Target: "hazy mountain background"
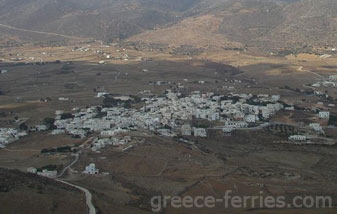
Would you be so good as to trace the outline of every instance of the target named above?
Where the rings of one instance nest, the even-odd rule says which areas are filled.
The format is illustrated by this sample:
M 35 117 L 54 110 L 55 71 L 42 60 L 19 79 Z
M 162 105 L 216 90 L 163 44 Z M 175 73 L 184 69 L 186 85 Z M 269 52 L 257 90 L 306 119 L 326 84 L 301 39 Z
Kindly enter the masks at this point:
M 201 47 L 249 46 L 267 49 L 308 46 L 330 46 L 335 44 L 337 40 L 337 0 L 331 0 L 0 0 L 0 23 L 18 28 L 63 34 L 73 36 L 100 39 L 108 42 L 119 39 L 149 43 L 158 43 L 170 45 L 179 45 L 183 44 Z M 0 27 L 0 33 L 13 35 L 20 32 L 10 31 L 4 27 Z M 34 35 L 30 35 L 30 39 L 34 39 Z

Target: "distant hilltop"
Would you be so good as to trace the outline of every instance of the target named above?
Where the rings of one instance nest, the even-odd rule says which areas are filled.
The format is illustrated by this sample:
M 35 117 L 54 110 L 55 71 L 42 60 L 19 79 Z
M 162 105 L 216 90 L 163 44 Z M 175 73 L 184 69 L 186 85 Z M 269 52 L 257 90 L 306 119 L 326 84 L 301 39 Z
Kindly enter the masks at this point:
M 294 50 L 303 49 L 308 50 L 319 47 L 332 48 L 337 39 L 335 33 L 337 29 L 337 1 L 333 0 L 203 0 L 146 0 L 70 0 L 66 1 L 58 0 L 0 0 L 0 31 L 2 35 L 14 35 L 23 40 L 65 40 L 73 38 L 92 38 L 108 42 L 124 40 L 148 43 L 162 44 L 174 46 L 187 45 L 206 48 L 212 47 L 225 48 L 240 48 L 244 47 L 253 48 L 269 51 L 277 49 Z

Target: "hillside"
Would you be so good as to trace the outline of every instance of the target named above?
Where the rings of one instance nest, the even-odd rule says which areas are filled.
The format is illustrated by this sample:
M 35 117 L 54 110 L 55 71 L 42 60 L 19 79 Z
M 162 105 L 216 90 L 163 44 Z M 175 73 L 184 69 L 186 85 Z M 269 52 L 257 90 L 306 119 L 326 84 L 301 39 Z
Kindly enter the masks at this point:
M 179 19 L 182 13 L 200 0 L 163 0 L 159 1 L 151 0 L 84 0 L 77 1 L 71 0 L 0 0 L 0 16 L 1 24 L 5 24 L 11 26 L 19 28 L 64 34 L 71 36 L 88 37 L 109 41 L 113 39 L 121 39 L 137 33 L 152 29 L 156 26 L 161 26 Z
M 23 173 L 16 170 L 9 170 L 0 168 L 0 195 L 1 213 L 11 214 L 24 213 L 47 214 L 47 213 L 70 214 L 82 214 L 87 212 L 87 208 L 85 203 L 83 194 L 76 189 L 49 179 L 32 174 Z
M 29 0 L 0 0 L 0 24 L 6 25 L 22 29 L 47 32 L 76 37 L 98 39 L 108 42 L 120 40 L 136 41 L 138 42 L 171 45 L 189 45 L 197 47 L 216 47 L 220 48 L 237 47 L 249 47 L 269 51 L 283 49 L 298 49 L 314 46 L 333 46 L 337 39 L 337 2 L 332 0 L 244 0 L 113 0 Z M 0 33 L 17 36 L 22 39 L 37 40 L 48 40 L 66 39 L 53 35 L 39 35 L 33 32 L 15 30 L 0 26 Z
M 196 17 L 186 19 L 172 26 L 134 36 L 129 40 L 136 41 L 143 41 L 155 43 L 160 43 L 165 42 L 168 44 L 179 45 L 182 43 L 192 45 L 204 45 L 205 41 L 210 46 L 217 46 L 222 48 L 226 48 L 234 43 L 263 50 L 269 51 L 283 49 L 301 49 L 308 46 L 332 46 L 336 43 L 337 21 L 337 14 L 333 11 L 337 11 L 337 2 L 332 0 L 316 1 L 312 0 L 296 1 L 246 0 L 224 2 L 209 9 L 206 13 L 208 15 L 199 15 Z
M 177 46 L 188 45 L 199 48 L 220 47 L 241 47 L 241 44 L 229 40 L 222 34 L 218 32 L 222 19 L 213 15 L 207 15 L 201 16 L 188 18 L 176 25 L 161 29 L 152 31 L 148 31 L 130 38 L 127 40 L 132 41 L 138 41 L 146 43 L 163 44 L 171 46 Z

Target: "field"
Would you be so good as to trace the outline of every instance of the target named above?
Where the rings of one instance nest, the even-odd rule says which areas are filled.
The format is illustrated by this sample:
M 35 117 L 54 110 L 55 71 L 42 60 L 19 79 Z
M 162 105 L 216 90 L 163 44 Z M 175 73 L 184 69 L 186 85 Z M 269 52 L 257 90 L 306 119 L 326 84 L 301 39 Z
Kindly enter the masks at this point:
M 54 117 L 56 109 L 71 112 L 74 107 L 82 108 L 95 105 L 102 105 L 104 99 L 96 98 L 97 92 L 108 92 L 113 94 L 134 95 L 139 97 L 164 94 L 166 89 L 175 89 L 179 83 L 184 86 L 183 93 L 199 90 L 203 92 L 213 91 L 220 94 L 232 93 L 281 94 L 282 101 L 301 107 L 314 107 L 322 98 L 306 94 L 307 84 L 312 84 L 319 80 L 317 73 L 325 77 L 336 72 L 336 57 L 325 59 L 308 55 L 282 57 L 249 55 L 243 52 L 229 51 L 217 51 L 189 56 L 183 56 L 164 51 L 135 50 L 128 47 L 101 47 L 99 43 L 82 44 L 91 51 L 72 51 L 76 46 L 46 47 L 25 46 L 15 49 L 4 49 L 0 58 L 4 59 L 0 67 L 9 72 L 0 75 L 0 90 L 3 94 L 0 98 L 0 127 L 18 127 L 14 118 L 26 118 L 28 127 L 41 124 L 46 117 Z M 335 156 L 337 152 L 337 146 L 301 146 L 275 143 L 286 138 L 277 134 L 279 128 L 271 129 L 238 131 L 231 137 L 216 134 L 207 139 L 190 138 L 195 143 L 193 147 L 174 139 L 145 134 L 141 136 L 145 141 L 126 151 L 111 146 L 103 149 L 98 153 L 85 148 L 80 159 L 64 177 L 73 183 L 89 189 L 93 195 L 93 201 L 100 213 L 140 213 L 150 213 L 150 198 L 155 195 L 172 195 L 189 196 L 207 195 L 222 196 L 228 188 L 238 195 L 255 195 L 262 191 L 266 194 L 275 195 L 285 195 L 290 198 L 295 195 L 330 195 L 336 198 L 337 178 Z M 48 165 L 67 166 L 73 159 L 72 153 L 59 153 L 41 154 L 42 149 L 83 143 L 86 139 L 81 140 L 62 135 L 53 136 L 46 132 L 30 134 L 0 151 L 0 167 L 24 170 L 31 166 L 39 168 Z M 219 213 L 333 213 L 336 210 L 273 210 L 225 209 L 223 204 L 219 204 L 212 212 Z M 272 121 L 296 125 L 300 122 L 313 122 L 314 114 L 300 111 L 278 113 Z M 88 164 L 94 162 L 102 173 L 98 176 L 88 176 L 81 173 Z M 193 209 L 182 210 L 168 207 L 165 213 L 196 213 Z M 336 103 L 336 88 L 328 88 L 328 93 L 332 98 L 328 103 Z M 112 57 L 108 59 L 94 51 L 101 49 Z M 18 55 L 25 58 L 18 63 L 10 59 Z M 149 84 L 158 81 L 170 82 L 163 85 Z M 128 60 L 122 60 L 117 57 L 125 54 L 129 56 Z M 331 129 L 328 134 L 336 136 L 336 129 Z M 209 209 L 200 209 L 198 213 L 208 213 Z M 144 90 L 150 91 L 150 94 L 143 95 Z M 330 112 L 336 112 L 336 108 L 330 108 Z M 227 86 L 233 86 L 234 90 L 229 90 Z M 29 60 L 31 56 L 38 61 Z M 70 100 L 58 100 L 62 97 Z M 205 80 L 205 84 L 197 83 Z

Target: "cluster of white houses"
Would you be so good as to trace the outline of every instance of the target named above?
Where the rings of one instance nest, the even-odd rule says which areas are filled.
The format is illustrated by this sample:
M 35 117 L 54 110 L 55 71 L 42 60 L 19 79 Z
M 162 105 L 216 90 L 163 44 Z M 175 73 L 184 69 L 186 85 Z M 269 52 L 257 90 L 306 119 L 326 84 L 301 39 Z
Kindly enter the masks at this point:
M 27 168 L 27 172 L 34 174 L 36 174 L 40 176 L 51 178 L 56 178 L 57 176 L 57 170 L 52 170 L 44 169 L 40 171 L 36 168 L 32 167 L 28 167 L 30 168 Z M 97 169 L 94 163 L 92 163 L 87 166 L 86 166 L 84 171 L 82 172 L 85 174 L 94 175 L 98 175 L 99 173 L 99 169 Z
M 27 132 L 23 131 L 18 131 L 17 129 L 11 128 L 0 128 L 0 148 L 4 148 L 7 144 L 11 143 L 19 139 L 19 138 L 27 135 Z
M 100 138 L 96 138 L 91 145 L 91 150 L 96 152 L 97 151 L 101 149 L 105 148 L 106 145 L 110 145 L 117 146 L 124 145 L 131 142 L 131 136 L 121 136 L 109 137 L 112 135 L 102 135 L 103 132 L 101 132 L 101 136 Z
M 337 75 L 331 75 L 327 78 L 325 78 L 317 82 L 312 85 L 314 87 L 337 87 Z
M 142 98 L 144 105 L 140 108 L 126 108 L 121 106 L 104 108 L 95 106 L 84 109 L 74 108 L 72 114 L 68 114 L 64 117 L 64 111 L 57 110 L 54 125 L 57 128 L 52 131 L 53 135 L 66 133 L 75 137 L 83 138 L 87 136 L 89 132 L 93 132 L 100 133 L 101 138 L 94 142 L 92 149 L 96 151 L 108 144 L 109 145 L 124 145 L 132 140 L 127 136 L 120 137 L 121 133 L 138 130 L 149 130 L 160 135 L 172 137 L 179 135 L 185 136 L 208 137 L 208 129 L 194 124 L 193 120 L 203 120 L 216 123 L 221 124 L 222 130 L 225 134 L 231 133 L 233 130 L 256 126 L 261 123 L 269 120 L 274 114 L 282 109 L 289 110 L 293 110 L 293 107 L 284 107 L 280 100 L 280 95 L 267 95 L 261 94 L 256 96 L 249 94 L 238 94 L 230 93 L 226 95 L 217 95 L 213 93 L 202 93 L 196 91 L 187 96 L 168 90 L 165 95 L 159 96 Z M 26 132 L 21 132 L 15 129 L 3 128 L 0 131 L 0 148 L 12 142 L 27 134 Z M 313 123 L 308 126 L 316 132 L 323 132 L 321 125 L 317 123 Z M 322 111 L 317 115 L 321 119 L 329 119 L 331 113 L 327 111 Z M 34 127 L 38 131 L 45 131 L 48 127 L 44 125 Z M 124 96 L 119 98 L 124 101 L 128 98 Z M 297 140 L 295 136 L 293 140 Z
M 33 167 L 29 167 L 28 169 L 27 167 L 27 172 L 39 175 L 40 176 L 51 178 L 56 178 L 57 176 L 57 172 L 56 170 L 52 170 L 44 169 L 41 171 L 37 171 L 39 170 Z
M 165 96 L 160 96 L 148 98 L 142 98 L 144 106 L 138 109 L 131 108 L 117 107 L 102 108 L 100 107 L 90 107 L 86 109 L 79 109 L 73 114 L 73 118 L 61 119 L 64 111 L 56 111 L 56 119 L 54 124 L 57 128 L 51 133 L 56 134 L 65 133 L 79 137 L 85 137 L 89 131 L 96 132 L 100 132 L 101 136 L 112 137 L 124 132 L 132 130 L 143 129 L 153 131 L 165 136 L 174 136 L 179 135 L 203 137 L 207 137 L 207 128 L 193 127 L 192 120 L 198 119 L 221 122 L 224 124 L 224 133 L 235 129 L 244 128 L 249 126 L 253 126 L 261 120 L 266 121 L 279 110 L 283 109 L 283 105 L 278 102 L 281 96 L 277 95 L 270 96 L 268 95 L 262 95 L 254 96 L 250 94 L 242 94 L 216 95 L 213 93 L 201 93 L 197 90 L 187 97 L 179 93 L 174 93 L 169 90 Z M 119 139 L 109 143 L 117 144 L 125 141 Z M 97 115 L 104 115 L 99 117 Z

